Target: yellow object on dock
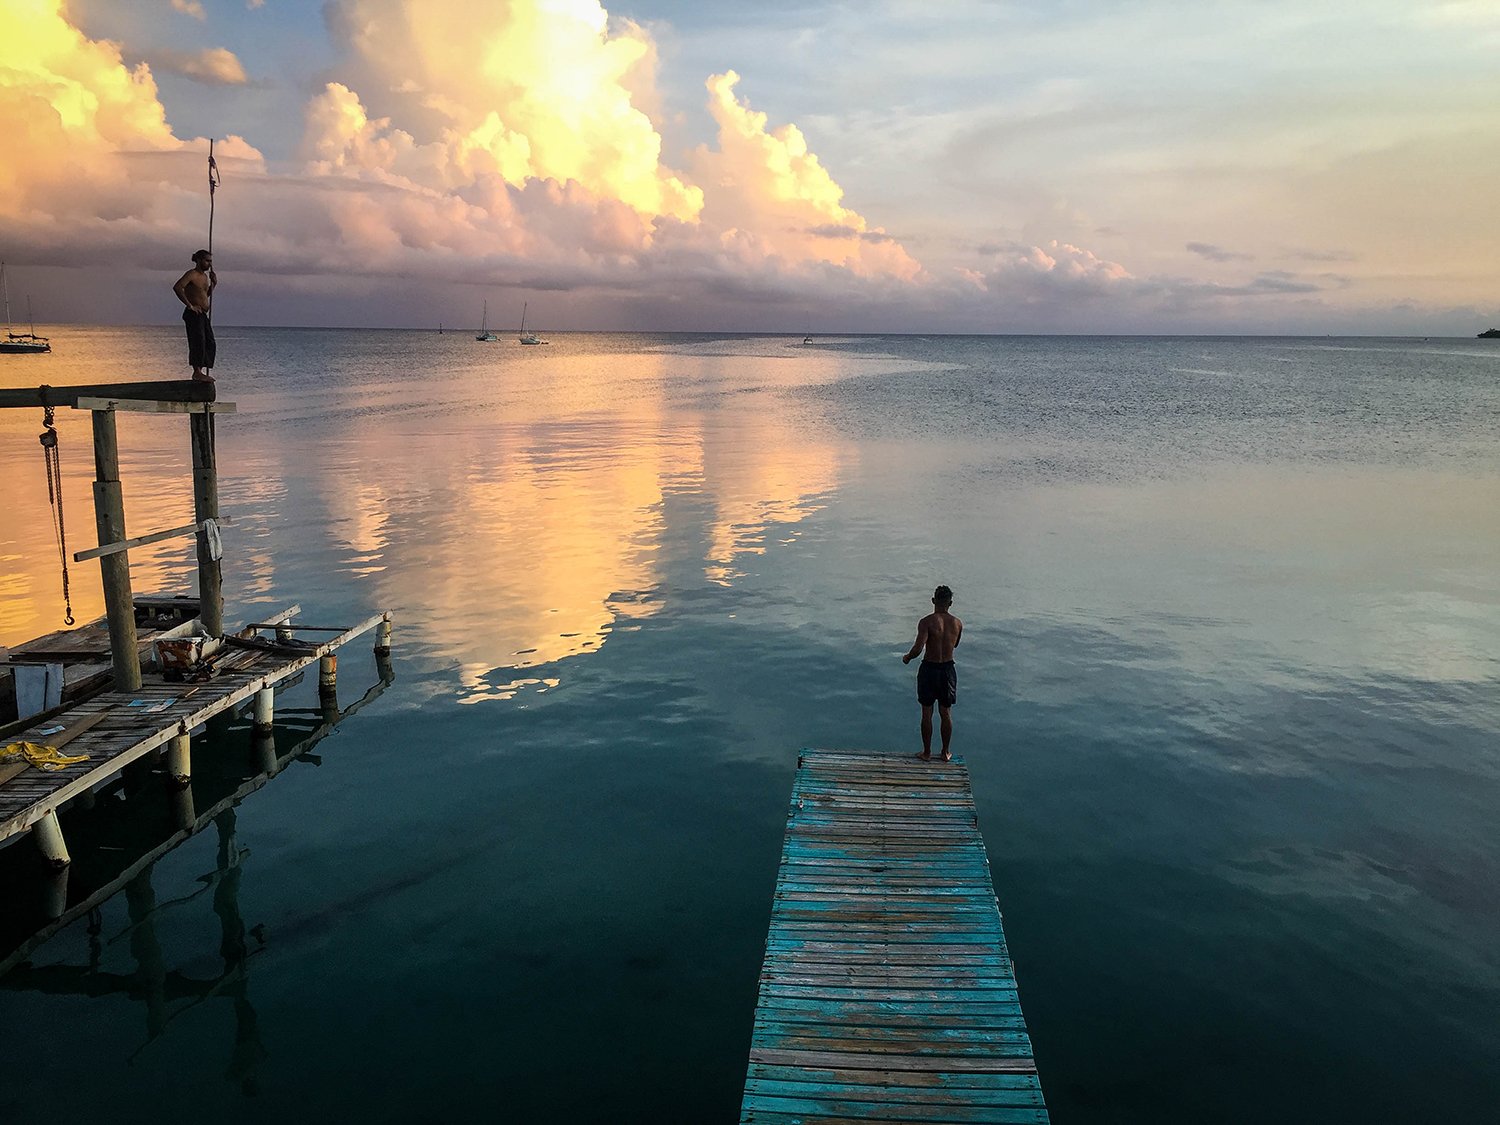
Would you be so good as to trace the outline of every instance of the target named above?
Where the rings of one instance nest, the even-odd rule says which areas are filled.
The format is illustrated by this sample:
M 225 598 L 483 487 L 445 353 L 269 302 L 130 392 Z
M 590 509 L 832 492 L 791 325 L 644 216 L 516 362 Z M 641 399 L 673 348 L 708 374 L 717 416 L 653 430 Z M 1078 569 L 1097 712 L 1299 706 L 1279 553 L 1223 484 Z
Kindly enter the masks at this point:
M 15 758 L 21 759 L 30 765 L 46 771 L 55 771 L 89 759 L 89 754 L 71 756 L 63 754 L 54 747 L 27 741 L 19 741 L 0 748 L 0 761 Z
M 936 1121 L 1048 1123 L 965 764 L 854 752 L 804 751 L 796 773 L 762 974 L 740 1122 L 775 1125 L 797 1122 Z

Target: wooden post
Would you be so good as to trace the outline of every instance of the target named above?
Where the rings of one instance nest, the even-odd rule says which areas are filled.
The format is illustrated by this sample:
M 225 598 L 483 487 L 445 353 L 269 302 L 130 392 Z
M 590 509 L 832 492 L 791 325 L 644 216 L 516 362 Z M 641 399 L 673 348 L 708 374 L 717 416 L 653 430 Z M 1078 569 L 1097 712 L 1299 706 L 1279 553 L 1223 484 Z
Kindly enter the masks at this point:
M 214 414 L 206 412 L 190 416 L 194 487 L 195 520 L 200 523 L 207 519 L 217 519 L 219 515 L 217 482 Z M 207 634 L 214 637 L 223 637 L 222 569 L 220 560 L 210 557 L 208 533 L 200 528 L 197 537 L 200 607 L 200 620 Z
M 374 651 L 377 657 L 387 656 L 391 653 L 392 625 L 388 613 L 383 619 L 377 629 L 377 637 Z
M 56 868 L 67 866 L 71 860 L 55 811 L 49 808 L 32 827 L 32 834 L 46 859 Z
M 338 722 L 339 712 L 337 698 L 337 653 L 329 653 L 320 657 L 318 685 L 321 712 L 324 723 L 332 724 Z
M 255 695 L 253 724 L 252 728 L 254 733 L 267 733 L 273 730 L 274 722 L 274 689 L 269 686 L 263 686 Z
M 100 559 L 105 604 L 111 646 L 115 691 L 136 691 L 142 686 L 128 555 L 123 551 Z M 92 411 L 96 477 L 93 487 L 99 545 L 103 546 L 127 539 L 119 471 L 115 410 Z
M 187 734 L 173 736 L 168 746 L 166 761 L 168 775 L 172 782 L 180 786 L 186 786 L 191 780 L 191 737 Z

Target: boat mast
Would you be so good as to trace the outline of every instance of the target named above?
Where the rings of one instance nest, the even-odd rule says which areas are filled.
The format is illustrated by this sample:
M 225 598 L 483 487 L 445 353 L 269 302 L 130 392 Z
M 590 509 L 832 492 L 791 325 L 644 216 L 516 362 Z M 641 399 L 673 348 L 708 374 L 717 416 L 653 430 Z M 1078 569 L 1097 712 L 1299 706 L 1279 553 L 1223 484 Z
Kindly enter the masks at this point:
M 6 280 L 4 263 L 0 261 L 0 293 L 3 293 L 3 298 L 7 335 L 11 334 L 12 329 L 8 301 L 8 287 Z

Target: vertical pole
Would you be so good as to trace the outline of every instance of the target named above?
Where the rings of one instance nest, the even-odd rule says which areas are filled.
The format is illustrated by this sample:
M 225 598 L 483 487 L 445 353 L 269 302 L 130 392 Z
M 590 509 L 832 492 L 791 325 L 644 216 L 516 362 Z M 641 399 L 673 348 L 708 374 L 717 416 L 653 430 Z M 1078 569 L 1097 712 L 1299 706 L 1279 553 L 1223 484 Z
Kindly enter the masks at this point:
M 189 734 L 181 734 L 173 737 L 168 745 L 167 758 L 167 773 L 172 782 L 180 786 L 185 786 L 191 780 L 191 738 Z
M 49 808 L 32 826 L 32 833 L 43 854 L 54 868 L 59 868 L 69 865 L 71 860 L 55 811 Z
M 200 524 L 207 519 L 218 519 L 219 507 L 217 482 L 214 415 L 206 410 L 202 413 L 190 413 L 195 519 Z M 223 637 L 222 569 L 220 560 L 211 557 L 207 533 L 200 528 L 197 539 L 200 610 L 200 620 L 207 634 L 214 637 Z
M 256 734 L 269 732 L 273 729 L 274 721 L 274 690 L 269 686 L 263 686 L 256 694 L 254 704 L 254 712 L 252 730 Z
M 134 691 L 141 687 L 141 678 L 128 555 L 126 550 L 100 558 L 104 596 L 111 647 L 115 690 Z M 115 410 L 93 410 L 93 429 L 96 475 L 93 487 L 99 546 L 123 541 L 127 538 L 119 471 Z
M 337 681 L 337 653 L 329 653 L 320 657 L 318 686 L 321 712 L 324 722 L 331 724 L 338 722 Z
M 392 631 L 392 625 L 389 614 L 386 614 L 377 628 L 377 637 L 374 651 L 377 656 L 389 656 L 391 651 Z

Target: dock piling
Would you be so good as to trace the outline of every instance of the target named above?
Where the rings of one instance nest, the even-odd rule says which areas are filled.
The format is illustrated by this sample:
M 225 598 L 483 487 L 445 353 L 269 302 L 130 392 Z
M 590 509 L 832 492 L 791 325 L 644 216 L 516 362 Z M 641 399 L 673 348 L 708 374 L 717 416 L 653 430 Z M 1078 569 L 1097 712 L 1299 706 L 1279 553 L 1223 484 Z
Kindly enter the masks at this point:
M 32 833 L 42 853 L 52 866 L 56 868 L 64 867 L 72 862 L 55 810 L 49 809 L 32 825 Z
M 172 738 L 168 746 L 166 761 L 167 772 L 171 781 L 178 786 L 186 786 L 191 778 L 191 735 L 182 733 Z
M 258 734 L 271 732 L 274 725 L 274 690 L 269 684 L 264 686 L 256 693 L 254 701 L 253 731 Z
M 376 657 L 388 657 L 391 652 L 392 626 L 389 614 L 386 614 L 377 629 L 376 644 L 374 650 Z
M 128 553 L 120 551 L 100 558 L 104 598 L 110 639 L 115 689 L 123 691 L 135 691 L 142 687 Z M 118 446 L 115 410 L 92 411 L 96 478 L 93 487 L 99 546 L 125 541 L 126 535 L 122 488 L 119 478 Z
M 192 451 L 195 519 L 201 527 L 197 535 L 197 552 L 200 602 L 199 617 L 206 633 L 214 637 L 223 637 L 222 569 L 220 561 L 211 549 L 208 531 L 201 526 L 205 520 L 219 518 L 215 441 L 215 424 L 213 412 L 206 412 L 189 415 Z

